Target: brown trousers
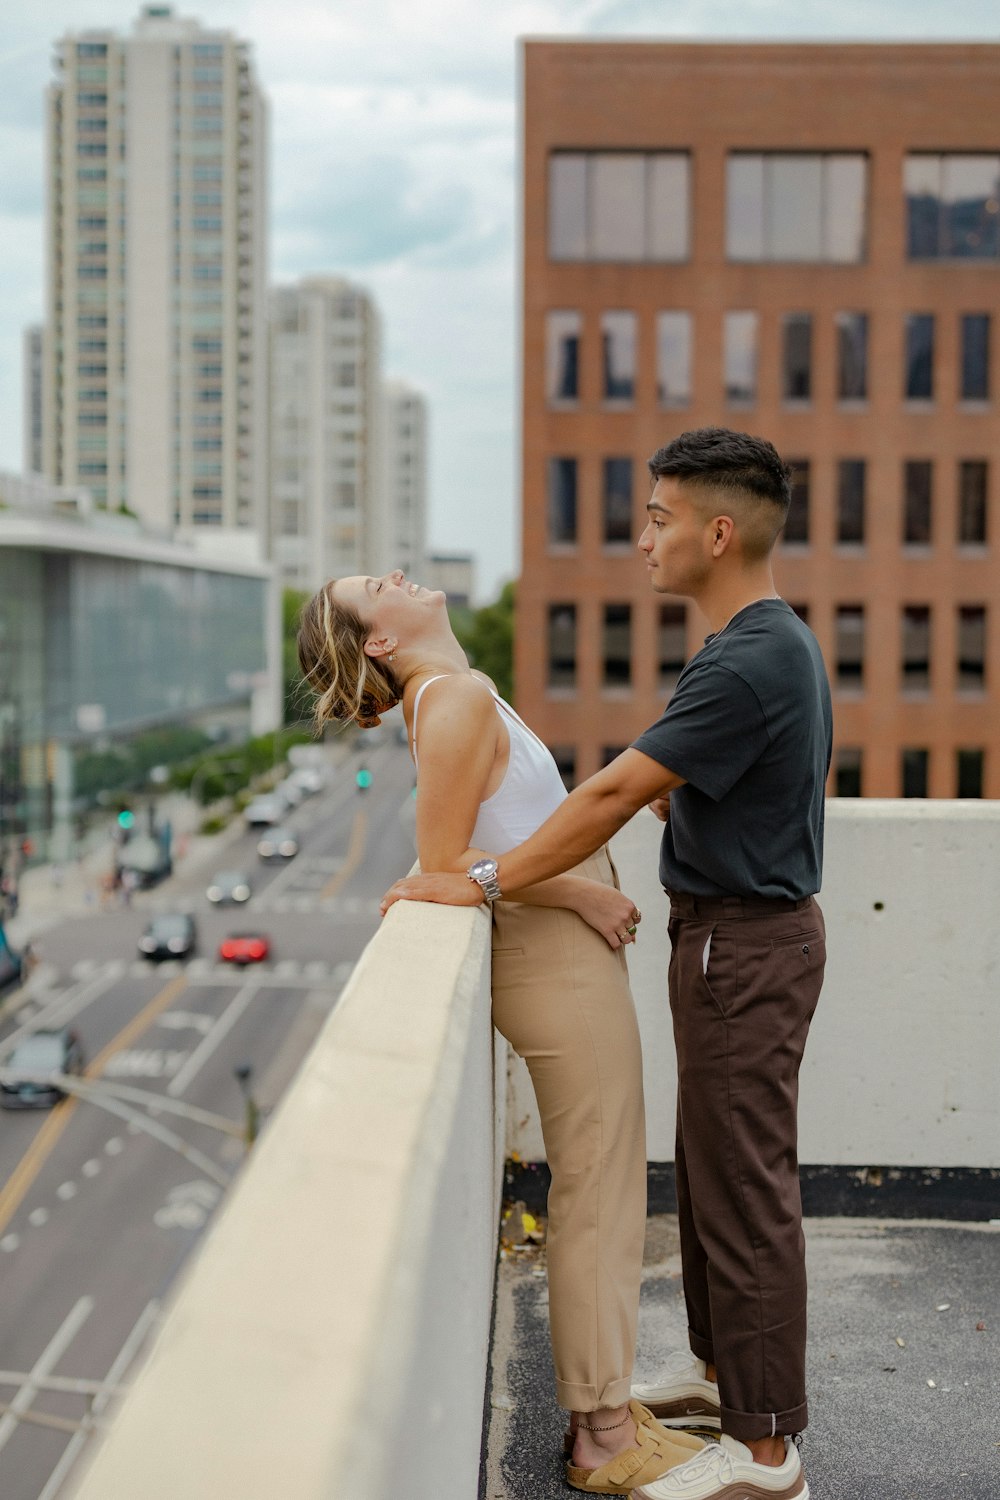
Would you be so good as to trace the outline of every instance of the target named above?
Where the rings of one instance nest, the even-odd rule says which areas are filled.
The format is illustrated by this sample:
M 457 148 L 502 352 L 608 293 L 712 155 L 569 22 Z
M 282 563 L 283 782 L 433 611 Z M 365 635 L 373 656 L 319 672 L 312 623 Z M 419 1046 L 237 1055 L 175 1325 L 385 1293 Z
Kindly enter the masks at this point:
M 495 1026 L 527 1063 L 534 1088 L 551 1176 L 547 1249 L 551 1334 L 558 1400 L 564 1408 L 587 1412 L 629 1400 L 635 1344 L 646 1212 L 645 1124 L 639 1034 L 623 951 L 613 952 L 601 936 L 572 911 L 499 902 L 493 908 L 493 1018 Z M 614 868 L 604 848 L 572 872 L 617 885 Z
M 810 1022 L 820 993 L 825 961 L 825 930 L 821 911 L 812 897 L 798 902 L 703 898 L 671 893 L 669 988 L 678 1065 L 676 1174 L 684 1285 L 692 1352 L 717 1366 L 724 1431 L 741 1440 L 800 1431 L 807 1423 L 805 1380 L 806 1278 L 797 1155 L 798 1074 Z

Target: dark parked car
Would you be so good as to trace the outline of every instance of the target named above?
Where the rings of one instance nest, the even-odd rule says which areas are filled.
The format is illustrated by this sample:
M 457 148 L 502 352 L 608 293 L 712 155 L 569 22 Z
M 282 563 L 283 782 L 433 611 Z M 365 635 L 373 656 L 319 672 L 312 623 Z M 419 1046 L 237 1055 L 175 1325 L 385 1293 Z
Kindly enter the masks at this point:
M 192 956 L 195 949 L 196 941 L 196 929 L 193 917 L 184 913 L 156 915 L 149 923 L 139 943 L 139 953 L 151 961 Z
M 8 1109 L 49 1108 L 66 1096 L 52 1080 L 58 1074 L 82 1074 L 84 1065 L 84 1058 L 78 1037 L 72 1029 L 66 1027 L 56 1030 L 39 1030 L 24 1039 L 0 1068 L 0 1107 Z

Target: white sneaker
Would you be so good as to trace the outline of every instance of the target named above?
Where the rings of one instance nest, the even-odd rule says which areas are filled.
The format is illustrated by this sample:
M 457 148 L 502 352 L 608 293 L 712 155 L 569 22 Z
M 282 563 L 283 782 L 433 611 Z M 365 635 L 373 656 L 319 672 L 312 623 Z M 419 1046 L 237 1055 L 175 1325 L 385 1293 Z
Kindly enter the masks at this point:
M 663 1366 L 660 1380 L 654 1384 L 635 1384 L 632 1388 L 633 1397 L 647 1407 L 663 1426 L 676 1428 L 693 1427 L 721 1430 L 718 1384 L 706 1378 L 706 1363 L 688 1351 L 680 1350 L 669 1356 Z
M 633 1500 L 697 1500 L 808 1500 L 809 1492 L 794 1439 L 785 1437 L 786 1460 L 778 1468 L 755 1463 L 750 1448 L 724 1433 L 718 1443 L 713 1442 L 687 1462 L 670 1470 L 660 1478 L 633 1490 Z

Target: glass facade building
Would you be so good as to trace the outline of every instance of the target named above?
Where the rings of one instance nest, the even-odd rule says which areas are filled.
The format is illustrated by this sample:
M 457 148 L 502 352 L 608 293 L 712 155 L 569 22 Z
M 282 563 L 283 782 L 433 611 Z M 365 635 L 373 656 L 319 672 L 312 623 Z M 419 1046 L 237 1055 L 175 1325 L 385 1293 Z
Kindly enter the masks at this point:
M 146 729 L 181 724 L 250 732 L 276 722 L 261 704 L 267 672 L 276 663 L 276 636 L 270 573 L 265 567 L 219 564 L 172 545 L 116 538 L 103 548 L 99 529 L 61 521 L 47 524 L 10 513 L 0 516 L 0 846 L 14 836 L 31 835 L 37 844 L 73 815 L 73 761 L 78 751 L 112 746 Z

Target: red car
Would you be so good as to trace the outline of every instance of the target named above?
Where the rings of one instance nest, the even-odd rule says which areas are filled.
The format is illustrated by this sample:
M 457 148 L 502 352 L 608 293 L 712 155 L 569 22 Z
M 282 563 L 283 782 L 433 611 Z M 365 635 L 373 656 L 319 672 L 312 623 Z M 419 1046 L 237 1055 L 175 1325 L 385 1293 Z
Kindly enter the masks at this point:
M 242 966 L 266 960 L 270 953 L 270 943 L 267 936 L 257 933 L 235 933 L 224 938 L 219 947 L 219 959 Z

